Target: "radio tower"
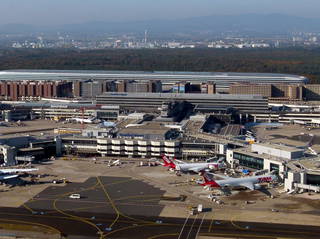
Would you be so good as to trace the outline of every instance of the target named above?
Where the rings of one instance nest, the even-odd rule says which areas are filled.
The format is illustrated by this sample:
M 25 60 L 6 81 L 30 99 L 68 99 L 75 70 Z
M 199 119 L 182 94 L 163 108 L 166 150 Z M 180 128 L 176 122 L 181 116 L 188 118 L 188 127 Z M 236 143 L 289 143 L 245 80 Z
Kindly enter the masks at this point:
M 148 32 L 149 31 L 145 30 L 144 42 L 146 45 L 147 41 L 147 36 Z

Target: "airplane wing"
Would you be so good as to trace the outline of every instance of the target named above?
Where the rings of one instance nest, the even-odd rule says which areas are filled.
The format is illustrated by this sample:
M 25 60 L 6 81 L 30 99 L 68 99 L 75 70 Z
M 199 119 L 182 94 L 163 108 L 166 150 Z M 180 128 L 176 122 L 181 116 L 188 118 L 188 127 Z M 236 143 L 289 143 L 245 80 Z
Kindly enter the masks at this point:
M 4 180 L 18 177 L 18 175 L 0 175 L 0 180 Z
M 174 161 L 178 162 L 180 164 L 186 164 L 186 162 L 180 160 L 174 159 Z
M 207 168 L 202 166 L 200 167 L 192 167 L 187 170 L 192 171 L 196 173 L 200 173 L 199 172 L 204 170 L 205 169 Z
M 16 168 L 18 169 L 0 169 L 0 173 L 5 174 L 15 173 L 22 172 L 30 172 L 39 170 L 37 168 L 27 169 L 20 169 Z
M 251 190 L 255 190 L 254 185 L 253 183 L 247 182 L 245 183 L 240 183 L 240 187 L 241 186 L 245 187 Z

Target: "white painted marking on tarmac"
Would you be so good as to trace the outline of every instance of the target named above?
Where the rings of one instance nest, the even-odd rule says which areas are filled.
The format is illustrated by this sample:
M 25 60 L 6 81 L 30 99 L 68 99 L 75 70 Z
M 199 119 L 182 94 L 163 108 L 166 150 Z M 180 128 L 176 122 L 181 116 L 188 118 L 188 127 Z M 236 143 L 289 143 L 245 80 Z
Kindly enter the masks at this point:
M 186 239 L 189 239 L 189 237 L 193 228 L 194 225 L 197 219 L 199 214 L 197 214 L 191 226 L 188 234 Z
M 191 214 L 189 214 L 184 223 L 179 235 L 178 239 L 180 239 L 186 224 L 189 219 L 190 215 Z
M 199 237 L 198 236 L 200 232 L 204 219 L 206 216 L 206 214 L 203 215 L 203 216 L 200 224 L 198 230 L 196 234 L 195 239 Z

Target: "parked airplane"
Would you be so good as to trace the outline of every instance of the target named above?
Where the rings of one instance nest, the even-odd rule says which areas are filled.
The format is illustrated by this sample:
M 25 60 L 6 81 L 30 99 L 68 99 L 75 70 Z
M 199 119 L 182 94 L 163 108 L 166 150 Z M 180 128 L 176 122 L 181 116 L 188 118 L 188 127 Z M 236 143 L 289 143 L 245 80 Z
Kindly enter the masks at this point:
M 121 161 L 119 160 L 114 160 L 116 161 L 109 160 L 108 165 L 108 167 L 116 166 L 120 166 L 121 165 Z
M 226 188 L 243 187 L 247 188 L 251 190 L 257 190 L 261 188 L 261 183 L 267 183 L 278 180 L 278 178 L 276 175 L 270 174 L 256 176 L 239 178 L 233 178 L 214 174 L 210 174 L 220 177 L 224 179 L 220 180 L 214 180 L 211 176 L 210 178 L 209 173 L 205 172 L 203 174 L 204 182 L 199 185 L 205 186 L 209 186 L 215 188 Z
M 96 122 L 97 121 L 95 117 L 93 117 L 88 119 L 76 118 L 71 118 L 70 121 L 73 121 L 77 123 L 81 123 L 92 124 Z
M 0 181 L 9 179 L 18 177 L 18 175 L 0 175 Z
M 225 164 L 221 161 L 216 162 L 196 163 L 185 163 L 181 161 L 177 162 L 173 162 L 175 161 L 169 159 L 165 156 L 162 157 L 162 158 L 164 162 L 163 166 L 168 167 L 173 170 L 183 172 L 183 173 L 190 172 L 198 173 L 205 170 L 217 170 L 225 167 Z
M 14 169 L 0 169 L 0 180 L 4 180 L 18 177 L 18 175 L 13 173 L 28 172 L 36 171 L 38 170 L 37 168 L 27 169 L 20 169 L 16 168 L 18 169 L 12 168 Z

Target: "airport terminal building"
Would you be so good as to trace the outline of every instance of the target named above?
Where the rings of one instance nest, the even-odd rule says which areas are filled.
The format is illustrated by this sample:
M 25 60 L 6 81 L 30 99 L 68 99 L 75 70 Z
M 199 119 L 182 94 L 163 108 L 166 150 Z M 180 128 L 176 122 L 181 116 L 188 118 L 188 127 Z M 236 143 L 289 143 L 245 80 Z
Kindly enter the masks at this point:
M 314 155 L 307 155 L 304 153 L 304 149 L 283 145 L 276 144 L 256 143 L 248 147 L 233 149 L 228 149 L 226 155 L 227 162 L 234 168 L 239 166 L 256 170 L 266 170 L 270 172 L 277 172 L 284 182 L 284 189 L 289 193 L 307 190 L 309 191 L 320 192 L 320 169 L 319 157 Z
M 155 110 L 161 107 L 164 102 L 186 102 L 196 107 L 196 106 L 206 104 L 206 106 L 216 107 L 233 108 L 237 110 L 245 113 L 258 112 L 265 112 L 268 108 L 268 100 L 262 96 L 242 95 L 213 94 L 192 94 L 158 93 L 109 93 L 107 92 L 103 94 L 96 97 L 96 102 L 100 105 L 118 105 L 123 108 L 134 109 L 139 108 Z
M 106 80 L 110 81 L 115 80 L 138 80 L 160 81 L 164 84 L 174 84 L 177 82 L 187 81 L 192 83 L 207 82 L 211 82 L 215 83 L 218 92 L 228 91 L 231 84 L 242 82 L 248 82 L 258 84 L 292 84 L 307 83 L 308 79 L 302 76 L 286 74 L 262 73 L 245 73 L 223 72 L 178 72 L 156 71 L 145 72 L 143 71 L 92 71 L 70 70 L 8 70 L 6 71 L 0 71 L 0 81 L 50 81 L 63 80 L 67 81 Z

